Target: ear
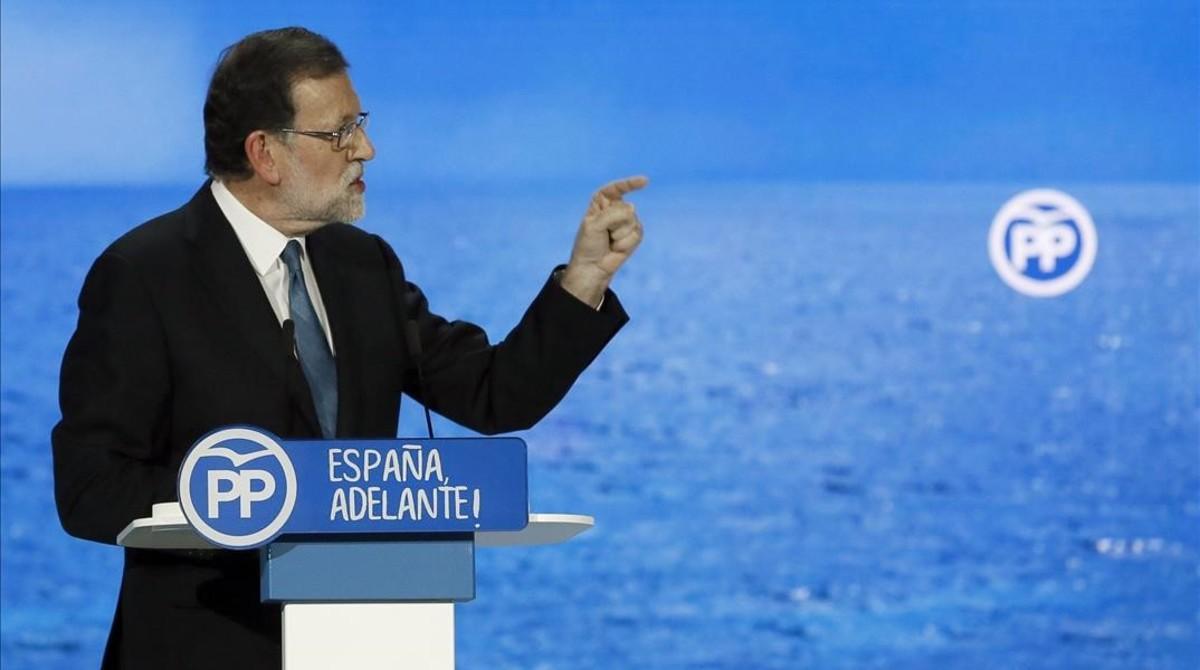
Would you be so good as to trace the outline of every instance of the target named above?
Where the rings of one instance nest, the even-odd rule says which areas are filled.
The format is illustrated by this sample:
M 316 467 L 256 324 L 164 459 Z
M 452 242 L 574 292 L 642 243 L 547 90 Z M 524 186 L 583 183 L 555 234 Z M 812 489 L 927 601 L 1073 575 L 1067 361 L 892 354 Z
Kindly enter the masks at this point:
M 277 161 L 272 152 L 282 148 L 266 131 L 256 130 L 248 135 L 244 142 L 244 150 L 251 168 L 258 177 L 272 186 L 278 185 L 282 179 Z

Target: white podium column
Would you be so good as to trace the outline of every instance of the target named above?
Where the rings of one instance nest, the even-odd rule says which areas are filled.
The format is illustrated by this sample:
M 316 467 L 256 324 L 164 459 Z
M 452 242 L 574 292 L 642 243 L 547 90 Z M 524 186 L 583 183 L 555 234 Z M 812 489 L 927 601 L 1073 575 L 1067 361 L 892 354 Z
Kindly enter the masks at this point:
M 290 603 L 283 606 L 283 670 L 326 670 L 352 667 L 356 670 L 454 670 L 454 603 Z

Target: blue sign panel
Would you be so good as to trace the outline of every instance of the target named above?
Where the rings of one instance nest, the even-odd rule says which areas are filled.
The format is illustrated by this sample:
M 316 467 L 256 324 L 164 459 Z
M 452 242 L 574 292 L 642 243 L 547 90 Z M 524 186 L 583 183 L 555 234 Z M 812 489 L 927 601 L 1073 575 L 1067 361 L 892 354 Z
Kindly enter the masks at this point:
M 211 543 L 230 548 L 260 547 L 281 534 L 513 531 L 528 524 L 526 445 L 519 438 L 494 438 L 284 441 L 265 431 L 250 427 L 231 427 L 212 432 L 193 445 L 181 467 L 178 480 L 179 502 L 189 523 Z

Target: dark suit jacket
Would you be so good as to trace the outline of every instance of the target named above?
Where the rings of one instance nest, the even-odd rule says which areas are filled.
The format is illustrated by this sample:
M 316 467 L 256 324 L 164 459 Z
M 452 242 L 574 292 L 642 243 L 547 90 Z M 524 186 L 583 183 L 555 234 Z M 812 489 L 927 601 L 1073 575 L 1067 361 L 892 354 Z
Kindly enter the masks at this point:
M 319 427 L 307 385 L 251 265 L 206 183 L 185 206 L 139 226 L 108 247 L 89 272 L 79 299 L 80 319 L 64 356 L 60 390 L 62 418 L 52 434 L 56 500 L 63 527 L 72 535 L 109 544 L 131 520 L 149 515 L 152 503 L 177 500 L 175 477 L 187 449 L 208 430 L 231 424 L 253 424 L 284 437 L 320 437 Z M 615 295 L 607 293 L 601 311 L 592 310 L 549 280 L 506 340 L 492 346 L 478 326 L 447 321 L 430 312 L 420 289 L 407 281 L 392 249 L 381 238 L 345 224 L 331 224 L 309 235 L 306 244 L 326 307 L 337 357 L 339 438 L 390 438 L 396 435 L 401 391 L 425 401 L 437 412 L 476 431 L 490 434 L 528 428 L 547 413 L 627 319 Z M 280 607 L 259 603 L 257 552 L 155 552 L 128 548 L 118 605 L 105 656 L 105 668 L 268 668 L 280 665 Z M 412 318 L 419 324 L 427 398 L 422 399 L 400 325 Z

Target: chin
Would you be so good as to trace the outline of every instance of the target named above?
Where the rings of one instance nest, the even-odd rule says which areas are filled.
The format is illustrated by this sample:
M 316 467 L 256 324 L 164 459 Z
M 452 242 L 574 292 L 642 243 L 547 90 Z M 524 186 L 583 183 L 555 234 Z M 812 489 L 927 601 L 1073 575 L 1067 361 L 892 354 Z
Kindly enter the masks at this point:
M 328 222 L 337 222 L 349 224 L 353 224 L 365 215 L 365 201 L 361 198 L 356 198 L 339 201 L 331 207 L 327 209 L 322 219 Z
M 365 202 L 360 202 L 345 212 L 347 214 L 340 220 L 344 223 L 349 224 L 355 224 L 365 216 L 366 209 Z

